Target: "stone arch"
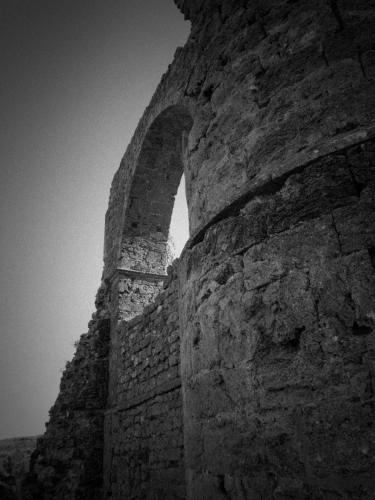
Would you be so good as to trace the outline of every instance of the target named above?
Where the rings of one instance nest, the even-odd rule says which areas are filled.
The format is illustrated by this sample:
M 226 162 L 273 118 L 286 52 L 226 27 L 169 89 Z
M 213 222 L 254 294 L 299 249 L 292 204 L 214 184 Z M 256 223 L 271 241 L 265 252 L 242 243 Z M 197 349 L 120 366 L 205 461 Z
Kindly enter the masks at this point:
M 174 105 L 166 109 L 157 116 L 148 129 L 142 144 L 132 179 L 128 195 L 125 201 L 121 230 L 121 242 L 119 252 L 116 277 L 113 284 L 118 293 L 118 317 L 127 320 L 141 313 L 144 307 L 154 300 L 162 288 L 166 276 L 169 227 L 176 194 L 184 169 L 184 159 L 188 135 L 193 123 L 192 117 L 187 109 L 181 105 Z
M 122 237 L 119 263 L 121 269 L 156 274 L 164 274 L 166 269 L 166 253 L 170 222 L 175 198 L 184 168 L 183 157 L 188 134 L 192 126 L 193 121 L 189 112 L 184 106 L 176 105 L 168 108 L 164 111 L 153 121 L 146 135 L 140 152 L 129 195 L 127 199 L 123 220 Z

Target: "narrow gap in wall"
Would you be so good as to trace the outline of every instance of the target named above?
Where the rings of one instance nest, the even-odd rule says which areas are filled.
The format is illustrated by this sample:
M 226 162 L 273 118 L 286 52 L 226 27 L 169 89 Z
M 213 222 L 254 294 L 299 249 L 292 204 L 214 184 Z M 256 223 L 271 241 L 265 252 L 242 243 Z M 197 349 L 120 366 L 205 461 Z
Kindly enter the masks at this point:
M 169 245 L 172 258 L 169 260 L 172 260 L 179 257 L 189 237 L 189 231 L 188 212 L 185 187 L 185 177 L 182 175 L 179 187 L 176 195 L 172 213 L 169 234 Z

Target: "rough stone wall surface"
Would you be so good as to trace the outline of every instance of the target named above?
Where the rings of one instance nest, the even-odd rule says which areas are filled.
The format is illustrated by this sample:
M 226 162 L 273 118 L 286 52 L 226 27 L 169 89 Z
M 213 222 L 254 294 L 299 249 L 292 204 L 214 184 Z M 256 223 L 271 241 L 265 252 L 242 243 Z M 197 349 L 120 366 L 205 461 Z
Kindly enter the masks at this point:
M 290 2 L 285 1 L 247 2 L 245 8 L 238 2 L 221 2 L 223 10 L 211 10 L 210 3 L 202 3 L 202 11 L 192 33 L 192 38 L 197 37 L 204 48 L 192 73 L 187 94 L 197 99 L 199 106 L 194 116 L 194 124 L 190 135 L 187 182 L 193 233 L 229 204 L 247 192 L 276 178 L 293 168 L 344 145 L 367 137 L 374 124 L 374 87 L 372 78 L 374 39 L 374 2 L 340 2 L 340 11 L 333 7 L 337 3 L 317 0 L 313 2 L 304 1 Z M 366 67 L 361 63 L 366 58 Z
M 21 485 L 28 472 L 29 468 L 30 455 L 35 449 L 37 437 L 26 437 L 0 440 L 0 498 L 3 500 L 22 500 Z
M 61 380 L 59 396 L 50 411 L 50 418 L 44 435 L 38 439 L 37 446 L 31 458 L 30 474 L 24 485 L 23 500 L 46 500 L 92 500 L 101 499 L 102 495 L 104 422 L 104 413 L 107 399 L 108 377 L 108 359 L 110 322 L 102 288 L 98 293 L 96 304 L 97 311 L 89 325 L 89 332 L 81 336 L 73 360 L 67 364 Z
M 375 59 L 374 55 L 375 5 L 373 0 L 309 1 L 266 0 L 258 1 L 185 1 L 186 8 L 194 8 L 191 34 L 184 48 L 177 50 L 173 63 L 162 80 L 139 125 L 112 184 L 106 229 L 107 267 L 115 265 L 119 249 L 112 254 L 109 249 L 119 247 L 124 220 L 123 201 L 129 198 L 131 181 L 137 168 L 152 124 L 166 112 L 170 121 L 180 124 L 183 116 L 189 113 L 193 121 L 186 147 L 185 171 L 191 233 L 195 234 L 206 226 L 217 214 L 246 193 L 319 156 L 365 139 L 374 133 L 375 88 L 373 84 Z M 182 127 L 188 129 L 186 122 Z
M 375 428 L 374 424 L 375 340 L 374 332 L 375 290 L 374 248 L 375 240 L 375 140 L 317 159 L 288 176 L 283 183 L 238 206 L 237 210 L 210 228 L 201 242 L 185 253 L 181 307 L 183 326 L 181 357 L 184 397 L 185 455 L 191 499 L 290 499 L 333 498 L 372 499 L 375 491 Z
M 375 288 L 374 261 L 375 0 L 176 0 L 177 5 L 193 25 L 185 48 L 179 48 L 139 124 L 112 183 L 106 222 L 103 278 L 110 319 L 108 396 L 104 433 L 104 481 L 107 498 L 177 498 L 182 494 L 181 461 L 184 455 L 187 498 L 192 500 L 227 499 L 373 499 L 375 487 L 373 408 Z M 166 246 L 171 210 L 181 173 L 185 172 L 191 236 L 178 265 L 178 293 L 175 281 L 157 298 L 165 280 Z M 39 456 L 56 457 L 63 449 L 82 449 L 80 441 L 68 440 L 81 416 L 77 413 L 67 422 L 66 406 L 57 404 Z M 53 482 L 56 491 L 65 491 L 68 475 L 77 485 L 78 469 L 92 477 L 100 469 L 72 460 L 61 475 L 48 458 L 41 464 L 34 460 L 33 471 Z M 176 437 L 182 433 L 178 383 L 155 381 L 176 371 L 170 335 L 177 331 L 176 300 L 178 294 L 184 449 Z M 75 406 L 73 394 L 80 386 L 79 370 L 72 378 L 69 405 Z M 171 476 L 174 494 L 153 481 Z M 86 489 L 66 493 L 65 498 L 85 498 Z M 97 436 L 102 425 L 103 397 L 100 401 L 100 426 L 89 420 Z M 146 361 L 150 347 L 155 357 L 154 374 Z M 155 338 L 162 345 L 163 359 L 156 349 Z M 70 393 L 63 386 L 58 402 Z
M 147 124 L 141 122 L 132 142 L 128 148 L 112 184 L 109 206 L 106 216 L 105 248 L 104 257 L 104 277 L 109 278 L 118 268 L 158 274 L 166 272 L 166 252 L 170 220 L 175 197 L 183 170 L 182 153 L 185 146 L 183 139 L 191 128 L 192 120 L 189 114 L 183 106 L 172 106 L 173 101 L 170 106 L 166 105 L 166 109 L 152 110 L 148 109 L 145 114 L 152 112 Z
M 132 273 L 119 271 L 116 277 L 112 282 L 112 295 L 113 299 L 111 304 L 111 308 L 118 320 L 129 320 L 142 313 L 145 307 L 149 304 L 153 302 L 162 289 L 166 276 L 164 275 L 154 275 L 143 273 Z M 116 332 L 115 327 L 112 331 Z
M 143 315 L 139 316 L 128 322 L 121 322 L 118 328 L 115 359 L 112 363 L 111 368 L 117 381 L 111 397 L 112 407 L 107 411 L 106 424 L 107 432 L 110 436 L 111 446 L 107 446 L 106 453 L 109 458 L 105 475 L 108 479 L 105 494 L 114 498 L 175 500 L 185 498 L 185 480 L 184 473 L 181 382 L 179 370 L 180 346 L 177 279 L 174 271 L 170 276 L 169 284 L 153 304 L 146 308 Z

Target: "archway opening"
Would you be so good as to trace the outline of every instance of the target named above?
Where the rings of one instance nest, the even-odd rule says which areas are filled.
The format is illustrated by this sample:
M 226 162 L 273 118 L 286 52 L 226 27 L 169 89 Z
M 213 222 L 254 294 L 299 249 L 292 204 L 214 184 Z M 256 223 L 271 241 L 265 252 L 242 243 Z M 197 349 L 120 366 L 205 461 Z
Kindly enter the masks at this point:
M 168 242 L 170 255 L 169 257 L 171 261 L 179 257 L 189 237 L 189 228 L 188 209 L 186 197 L 185 179 L 185 175 L 183 174 L 176 194 L 171 218 Z
M 184 180 L 179 191 L 176 205 L 175 200 L 184 170 L 188 134 L 192 126 L 192 119 L 187 109 L 182 106 L 172 106 L 163 111 L 154 121 L 145 136 L 133 178 L 125 212 L 122 239 L 120 261 L 120 269 L 155 275 L 164 275 L 170 261 L 168 247 L 172 211 L 175 206 L 173 227 L 179 227 L 171 233 L 176 233 L 179 252 L 186 239 L 187 224 L 186 223 L 187 215 Z

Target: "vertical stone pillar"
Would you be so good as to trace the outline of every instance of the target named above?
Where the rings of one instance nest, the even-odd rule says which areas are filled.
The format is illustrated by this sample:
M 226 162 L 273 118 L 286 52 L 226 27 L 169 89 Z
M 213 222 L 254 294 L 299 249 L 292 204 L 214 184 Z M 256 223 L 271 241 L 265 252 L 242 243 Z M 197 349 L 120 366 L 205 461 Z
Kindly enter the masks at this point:
M 181 316 L 182 326 L 181 362 L 184 405 L 185 451 L 189 500 L 200 500 L 273 498 L 277 499 L 344 498 L 372 499 L 375 488 L 375 429 L 374 425 L 375 341 L 375 140 L 315 160 L 285 178 L 271 195 L 268 188 L 247 200 L 236 214 L 224 218 L 207 229 L 205 237 L 185 253 L 181 269 Z
M 191 195 L 190 213 L 194 235 L 180 266 L 181 369 L 184 406 L 185 448 L 188 495 L 189 500 L 252 499 L 373 499 L 375 488 L 374 372 L 375 354 L 375 286 L 374 253 L 375 242 L 374 41 L 375 11 L 371 0 L 234 2 L 218 0 L 176 2 L 191 19 L 199 39 L 206 43 L 187 90 L 200 104 L 190 137 L 189 175 Z
M 112 441 L 112 436 L 117 434 L 118 419 L 116 412 L 118 401 L 118 387 L 121 375 L 121 351 L 118 337 L 119 333 L 118 325 L 122 321 L 128 321 L 142 313 L 144 307 L 152 302 L 160 292 L 167 277 L 163 274 L 156 274 L 119 268 L 113 274 L 109 281 L 111 317 L 111 332 L 109 366 L 109 381 L 107 407 L 105 419 L 104 460 L 104 497 L 110 497 L 116 480 L 112 457 L 117 443 Z

